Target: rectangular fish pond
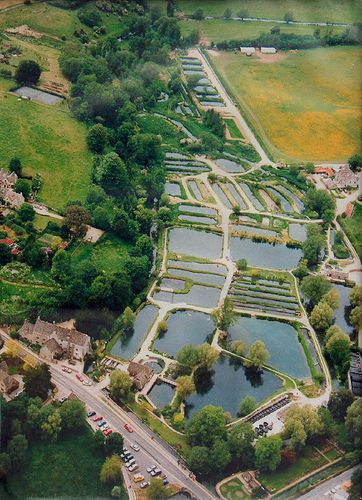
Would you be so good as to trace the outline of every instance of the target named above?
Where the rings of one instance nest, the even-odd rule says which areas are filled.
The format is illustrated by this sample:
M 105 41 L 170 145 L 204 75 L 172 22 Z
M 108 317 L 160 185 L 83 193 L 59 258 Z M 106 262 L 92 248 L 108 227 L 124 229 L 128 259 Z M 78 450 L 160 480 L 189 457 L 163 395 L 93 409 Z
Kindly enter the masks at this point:
M 198 214 L 216 216 L 218 211 L 212 208 L 195 205 L 181 204 L 179 206 L 179 211 L 182 212 Z
M 240 164 L 234 161 L 228 159 L 222 158 L 215 160 L 215 162 L 220 168 L 226 172 L 231 173 L 237 173 L 244 172 L 244 167 Z
M 168 238 L 169 242 L 168 247 L 169 251 L 177 254 L 192 255 L 196 257 L 212 259 L 217 259 L 221 257 L 223 241 L 222 235 L 216 233 L 187 228 L 172 228 L 168 233 Z
M 230 242 L 231 256 L 234 261 L 244 258 L 247 260 L 249 266 L 278 269 L 283 269 L 290 270 L 296 268 L 299 261 L 303 254 L 302 250 L 298 248 L 292 248 L 282 244 L 273 244 L 266 242 L 260 242 L 245 238 L 241 239 L 233 235 Z
M 192 223 L 201 224 L 212 225 L 216 225 L 217 221 L 215 219 L 208 217 L 193 215 L 183 214 L 178 215 L 178 220 Z
M 227 271 L 225 266 L 220 264 L 210 263 L 203 263 L 192 261 L 187 261 L 171 259 L 167 262 L 168 267 L 185 269 L 189 269 L 197 271 L 202 271 L 215 274 L 220 274 L 226 277 Z
M 250 187 L 245 183 L 240 182 L 239 184 L 240 188 L 244 191 L 251 202 L 257 210 L 261 211 L 265 211 L 264 205 L 260 202 L 258 198 L 254 195 Z
M 245 368 L 237 358 L 231 356 L 221 355 L 217 362 L 213 365 L 212 369 L 195 375 L 196 392 L 187 398 L 185 412 L 187 418 L 193 417 L 191 416 L 207 405 L 221 406 L 226 412 L 230 412 L 233 418 L 237 417 L 238 408 L 241 400 L 246 396 L 253 396 L 258 403 L 264 399 L 272 395 L 282 387 L 282 381 L 269 371 L 264 371 L 260 373 L 256 373 Z
M 250 234 L 258 234 L 266 236 L 275 237 L 277 237 L 279 233 L 275 231 L 248 225 L 242 224 L 234 224 L 232 225 L 232 229 L 233 231 L 242 232 L 246 232 Z
M 196 282 L 208 284 L 212 284 L 220 286 L 224 285 L 226 277 L 216 274 L 202 272 L 198 272 L 193 270 L 180 269 L 174 268 L 168 268 L 168 274 L 174 276 L 188 278 Z
M 302 346 L 298 339 L 297 333 L 293 326 L 288 323 L 258 318 L 244 317 L 240 316 L 235 324 L 229 328 L 229 341 L 240 340 L 249 348 L 256 340 L 260 340 L 264 342 L 270 354 L 267 364 L 293 377 L 300 379 L 311 377 L 306 357 Z
M 191 195 L 199 201 L 203 201 L 203 197 L 199 188 L 196 182 L 197 181 L 189 181 L 188 184 L 189 189 L 191 193 Z
M 187 344 L 198 345 L 206 342 L 211 339 L 215 328 L 214 322 L 211 316 L 201 312 L 189 310 L 179 310 L 170 314 L 167 320 L 168 329 L 164 334 L 159 334 L 153 345 L 157 351 L 166 353 L 170 356 L 175 358 L 178 352 Z
M 351 336 L 354 330 L 353 326 L 349 322 L 349 316 L 351 309 L 349 295 L 353 288 L 340 284 L 333 283 L 333 288 L 337 289 L 339 296 L 339 306 L 335 313 L 335 324 L 341 327 L 343 331 L 347 334 Z
M 167 195 L 181 197 L 181 189 L 179 184 L 178 183 L 166 182 L 165 185 L 165 191 Z
M 306 240 L 307 236 L 307 225 L 305 224 L 296 224 L 292 223 L 290 224 L 289 225 L 289 234 L 290 238 L 299 241 L 303 242 Z
M 147 304 L 137 314 L 134 325 L 134 334 L 127 336 L 123 336 L 119 338 L 111 350 L 111 354 L 115 355 L 127 360 L 133 358 L 137 353 L 149 330 L 157 317 L 159 310 L 155 305 Z
M 200 307 L 215 308 L 218 303 L 221 291 L 219 288 L 203 285 L 193 284 L 188 293 L 177 293 L 165 291 L 161 291 L 154 293 L 153 298 L 159 301 L 168 302 L 172 304 L 181 304 L 183 303 Z

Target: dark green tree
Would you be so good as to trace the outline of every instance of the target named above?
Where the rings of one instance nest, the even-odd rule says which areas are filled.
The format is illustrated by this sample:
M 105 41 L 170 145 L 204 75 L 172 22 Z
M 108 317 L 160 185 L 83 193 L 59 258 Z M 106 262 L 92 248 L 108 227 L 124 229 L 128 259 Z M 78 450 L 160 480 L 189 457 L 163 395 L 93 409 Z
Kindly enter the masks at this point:
M 41 74 L 41 69 L 38 63 L 32 60 L 22 60 L 19 64 L 16 70 L 15 75 L 16 81 L 21 84 L 35 84 L 39 81 Z

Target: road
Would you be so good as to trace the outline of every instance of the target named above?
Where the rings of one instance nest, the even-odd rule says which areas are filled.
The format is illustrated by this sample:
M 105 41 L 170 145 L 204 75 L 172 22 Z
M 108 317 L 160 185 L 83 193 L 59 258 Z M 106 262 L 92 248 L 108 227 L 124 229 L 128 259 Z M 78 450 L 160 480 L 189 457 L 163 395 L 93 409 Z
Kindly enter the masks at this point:
M 125 446 L 130 449 L 130 443 L 137 443 L 142 450 L 134 453 L 135 458 L 140 467 L 138 471 L 144 475 L 146 480 L 149 480 L 149 475 L 146 471 L 146 467 L 155 464 L 166 474 L 170 482 L 178 484 L 189 491 L 194 497 L 200 500 L 217 498 L 215 495 L 195 480 L 190 479 L 189 475 L 190 471 L 179 465 L 176 453 L 170 450 L 164 442 L 147 427 L 142 425 L 134 415 L 123 410 L 109 398 L 96 386 L 85 386 L 76 379 L 74 372 L 70 374 L 62 371 L 61 366 L 53 363 L 49 365 L 54 383 L 65 391 L 73 392 L 78 398 L 84 402 L 88 410 L 94 410 L 98 415 L 103 417 L 114 431 L 121 432 L 125 439 Z M 40 361 L 45 361 L 19 342 L 23 353 L 30 353 Z M 127 422 L 135 431 L 129 434 L 123 427 Z M 1 336 L 7 341 L 10 337 L 4 331 L 0 329 Z
M 354 471 L 358 467 L 354 467 L 329 480 L 324 482 L 318 486 L 314 488 L 306 494 L 300 497 L 299 496 L 299 500 L 316 500 L 321 499 L 325 500 L 332 499 L 340 500 L 343 496 L 348 497 L 348 495 L 343 487 L 344 483 L 349 482 L 350 479 Z M 335 490 L 335 493 L 330 490 Z

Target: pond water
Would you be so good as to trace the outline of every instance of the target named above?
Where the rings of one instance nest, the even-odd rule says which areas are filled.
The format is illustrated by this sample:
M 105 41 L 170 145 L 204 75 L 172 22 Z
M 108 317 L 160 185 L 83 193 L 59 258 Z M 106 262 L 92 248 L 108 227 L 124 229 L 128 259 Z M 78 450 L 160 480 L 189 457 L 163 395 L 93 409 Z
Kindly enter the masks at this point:
M 14 91 L 14 94 L 21 96 L 25 96 L 36 101 L 46 104 L 50 105 L 54 105 L 64 100 L 63 98 L 44 91 L 29 87 L 23 86 Z
M 237 415 L 238 407 L 242 399 L 248 395 L 253 396 L 258 403 L 281 388 L 282 384 L 281 380 L 271 373 L 267 371 L 257 374 L 246 369 L 236 358 L 222 355 L 212 368 L 212 370 L 204 374 L 196 385 L 197 392 L 187 398 L 186 415 L 188 419 L 195 413 L 207 405 L 221 406 L 225 411 L 230 412 L 234 419 Z
M 263 267 L 268 268 L 292 270 L 296 267 L 303 253 L 301 249 L 297 248 L 290 248 L 282 244 L 273 244 L 265 242 L 258 242 L 245 238 L 241 239 L 232 235 L 230 245 L 232 260 L 236 261 L 243 258 L 247 260 L 249 266 Z
M 256 227 L 243 224 L 232 224 L 232 229 L 236 231 L 243 231 L 253 234 L 257 234 L 274 237 L 278 235 L 278 233 L 274 231 Z
M 203 273 L 183 269 L 179 269 L 169 268 L 167 273 L 173 276 L 183 277 L 191 279 L 196 282 L 219 285 L 219 286 L 223 286 L 225 282 L 225 277 L 217 274 Z
M 238 163 L 234 161 L 222 158 L 215 160 L 216 164 L 225 171 L 229 173 L 235 173 L 244 172 L 244 167 Z
M 190 158 L 191 159 L 169 159 L 165 161 L 165 164 L 168 165 L 178 165 L 197 166 L 204 166 L 206 165 L 202 162 L 197 160 L 194 160 Z
M 247 196 L 251 201 L 257 210 L 264 211 L 265 209 L 263 205 L 255 196 L 248 185 L 244 183 L 240 182 L 239 185 L 244 192 L 245 192 Z
M 162 280 L 160 286 L 160 287 L 164 288 L 168 288 L 176 290 L 183 290 L 185 287 L 185 283 L 183 280 L 166 278 L 162 278 Z
M 160 408 L 168 404 L 172 401 L 174 394 L 175 388 L 171 385 L 163 382 L 161 383 L 155 383 L 150 390 L 147 395 L 148 397 L 157 408 Z
M 179 211 L 182 212 L 186 212 L 198 214 L 211 215 L 217 215 L 217 211 L 216 209 L 200 206 L 183 204 L 179 204 Z
M 291 223 L 293 224 L 289 224 L 289 235 L 292 239 L 303 242 L 306 240 L 307 236 L 307 225 L 305 224 L 295 224 Z
M 184 70 L 184 72 L 186 75 L 205 75 L 204 71 L 200 70 L 196 70 L 188 69 Z
M 335 324 L 341 327 L 344 332 L 349 335 L 353 334 L 354 329 L 349 323 L 348 316 L 351 310 L 350 303 L 349 295 L 352 290 L 352 288 L 341 284 L 337 284 L 333 283 L 333 288 L 336 288 L 339 294 L 339 308 L 335 312 Z
M 174 228 L 169 231 L 169 251 L 171 252 L 184 254 L 207 259 L 215 259 L 220 258 L 222 251 L 222 243 L 223 239 L 220 234 L 188 228 Z
M 199 201 L 202 201 L 203 199 L 201 192 L 196 182 L 197 181 L 189 181 L 188 184 L 190 190 L 192 195 Z
M 206 342 L 211 336 L 215 328 L 215 324 L 210 315 L 196 311 L 186 310 L 188 311 L 180 311 L 180 310 L 171 314 L 167 320 L 168 328 L 167 332 L 159 336 L 154 342 L 154 346 L 157 351 L 166 353 L 175 358 L 182 347 L 188 344 L 199 345 Z
M 209 263 L 203 263 L 188 261 L 176 260 L 170 259 L 167 265 L 171 267 L 187 269 L 193 269 L 199 271 L 205 271 L 211 273 L 221 274 L 226 276 L 227 270 L 225 266 L 219 264 Z
M 173 196 L 181 196 L 181 189 L 179 184 L 177 183 L 166 182 L 165 185 L 165 191 L 168 195 Z
M 187 221 L 193 223 L 211 225 L 216 225 L 216 220 L 212 218 L 208 217 L 192 215 L 184 215 L 182 214 L 178 216 L 179 221 L 180 220 Z
M 232 203 L 229 200 L 224 192 L 221 188 L 217 183 L 213 183 L 212 186 L 212 188 L 220 200 L 227 208 L 232 209 L 233 207 Z
M 181 122 L 177 120 L 171 118 L 160 113 L 154 113 L 154 115 L 159 117 L 173 124 L 183 131 L 184 134 L 188 137 L 193 140 L 195 140 L 197 139 Z
M 209 79 L 207 78 L 201 78 L 198 82 L 199 85 L 209 85 L 211 83 Z
M 178 304 L 183 303 L 191 305 L 210 308 L 214 308 L 217 306 L 220 295 L 220 289 L 208 286 L 200 285 L 193 285 L 188 293 L 176 293 L 164 291 L 157 292 L 152 296 L 156 300 L 167 302 L 174 304 Z
M 268 190 L 270 192 L 278 199 L 280 200 L 283 211 L 288 212 L 293 212 L 293 208 L 287 199 L 283 197 L 279 191 L 273 188 L 269 187 Z
M 217 93 L 216 89 L 214 87 L 207 85 L 196 85 L 198 86 L 194 87 L 194 91 L 199 93 L 206 94 L 208 93 L 211 94 Z
M 189 69 L 193 70 L 195 69 L 202 70 L 202 67 L 200 63 L 199 64 L 187 62 L 188 63 L 183 63 L 182 66 L 184 70 L 189 70 Z
M 186 155 L 176 152 L 166 152 L 165 154 L 165 158 L 168 159 L 172 160 L 173 159 L 180 159 L 191 160 L 191 158 Z
M 287 195 L 291 199 L 292 199 L 295 204 L 300 212 L 302 212 L 304 208 L 304 205 L 300 198 L 293 192 L 286 188 L 285 186 L 279 185 L 278 187 L 279 191 L 280 191 Z
M 116 342 L 111 351 L 111 353 L 124 359 L 132 359 L 136 354 L 144 339 L 155 320 L 158 314 L 159 309 L 155 305 L 148 304 L 142 308 L 136 317 L 134 325 L 134 332 L 132 336 L 122 337 Z
M 237 191 L 234 185 L 230 183 L 226 184 L 226 185 L 230 193 L 234 199 L 237 205 L 239 205 L 240 208 L 243 209 L 247 208 L 244 200 L 241 196 Z
M 200 104 L 204 106 L 222 107 L 226 106 L 225 105 L 224 102 L 212 101 L 200 101 Z
M 166 164 L 166 167 L 168 171 L 180 171 L 186 173 L 199 173 L 204 172 L 209 170 L 205 165 L 205 167 L 193 165 L 180 165 L 182 164 L 176 165 Z
M 310 377 L 310 372 L 303 348 L 298 339 L 296 330 L 289 324 L 277 321 L 273 321 L 257 318 L 239 317 L 237 321 L 229 330 L 230 340 L 242 340 L 248 349 L 257 339 L 263 341 L 270 354 L 268 364 L 291 376 L 298 378 L 303 378 Z

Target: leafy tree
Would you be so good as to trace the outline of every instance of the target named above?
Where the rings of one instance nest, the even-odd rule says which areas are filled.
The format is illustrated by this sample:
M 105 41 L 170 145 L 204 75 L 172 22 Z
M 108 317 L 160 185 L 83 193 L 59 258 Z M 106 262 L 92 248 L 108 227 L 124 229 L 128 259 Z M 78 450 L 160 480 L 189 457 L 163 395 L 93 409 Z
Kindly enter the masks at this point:
M 308 174 L 313 174 L 315 170 L 315 165 L 313 163 L 309 162 L 307 164 L 306 162 L 305 169 Z
M 233 426 L 228 434 L 228 442 L 230 451 L 233 459 L 238 461 L 243 468 L 247 468 L 252 467 L 254 460 L 254 455 L 255 455 L 253 443 L 255 439 L 255 434 L 251 424 L 247 422 Z
M 335 207 L 335 200 L 331 194 L 324 190 L 317 190 L 313 188 L 308 190 L 304 199 L 304 203 L 306 208 L 314 212 L 323 219 L 326 223 L 331 223 L 334 217 Z
M 213 469 L 216 473 L 222 471 L 228 466 L 231 461 L 231 454 L 228 445 L 226 441 L 220 441 L 216 442 L 211 450 L 212 464 Z
M 359 154 L 354 154 L 349 158 L 348 163 L 352 171 L 355 171 L 362 167 L 362 156 Z
M 243 20 L 249 16 L 249 14 L 247 10 L 248 9 L 240 9 L 237 14 L 237 18 L 238 17 L 242 20 Z
M 176 379 L 177 387 L 177 393 L 181 400 L 184 400 L 191 394 L 196 390 L 194 382 L 192 376 L 190 376 L 184 375 L 186 376 L 181 376 Z
M 225 137 L 225 124 L 220 114 L 212 109 L 208 109 L 210 110 L 207 110 L 203 117 L 203 121 L 204 125 L 210 129 L 215 135 L 222 139 L 226 138 Z
M 229 327 L 233 325 L 237 321 L 237 316 L 233 308 L 232 302 L 226 297 L 223 304 L 220 308 L 214 310 L 212 314 L 217 327 L 223 331 L 227 331 Z
M 209 448 L 205 446 L 192 446 L 190 454 L 188 460 L 189 465 L 192 471 L 193 471 L 197 474 L 202 474 L 207 476 L 211 472 L 213 468 L 212 459 Z
M 360 432 L 362 427 L 362 398 L 356 399 L 347 410 L 345 421 L 346 437 L 348 443 L 351 448 L 357 450 L 361 450 L 362 444 L 362 433 Z
M 41 74 L 41 69 L 38 63 L 32 60 L 22 60 L 19 64 L 16 70 L 15 75 L 16 81 L 21 84 L 35 84 L 39 81 Z
M 274 472 L 280 464 L 281 460 L 281 455 L 282 441 L 280 437 L 276 435 L 270 436 L 257 440 L 255 447 L 255 457 L 256 467 L 260 470 L 264 472 Z
M 123 332 L 127 335 L 129 335 L 133 333 L 134 329 L 134 324 L 136 316 L 130 307 L 126 307 L 126 308 L 123 313 L 119 320 L 119 326 L 122 332 Z
M 53 258 L 52 263 L 51 273 L 53 277 L 59 280 L 63 280 L 70 276 L 72 270 L 71 265 L 71 256 L 65 251 L 61 249 L 57 251 Z
M 4 452 L 0 453 L 0 480 L 3 480 L 11 470 L 11 461 L 10 457 L 8 453 Z
M 31 204 L 27 203 L 24 203 L 17 211 L 18 216 L 22 222 L 26 222 L 33 221 L 35 217 L 35 212 Z
M 83 427 L 86 422 L 86 411 L 85 406 L 83 402 L 79 400 L 69 400 L 64 402 L 60 408 L 60 413 L 62 424 L 63 430 L 75 430 Z
M 332 392 L 328 404 L 328 408 L 334 419 L 338 422 L 343 422 L 347 412 L 347 409 L 350 407 L 354 400 L 354 397 L 352 393 L 349 389 L 342 388 L 337 392 Z
M 310 321 L 313 327 L 318 330 L 324 330 L 329 327 L 332 323 L 334 318 L 334 313 L 332 309 L 328 304 L 324 302 L 319 302 L 313 309 L 310 316 Z
M 15 192 L 23 194 L 23 195 L 25 199 L 29 199 L 31 192 L 31 187 L 30 182 L 24 179 L 18 179 L 15 184 L 14 186 L 14 190 Z
M 130 152 L 131 150 L 132 159 L 138 164 L 142 166 L 148 167 L 150 164 L 158 162 L 161 160 L 161 136 L 153 134 L 146 133 L 144 134 L 137 134 L 132 136 L 129 142 Z
M 217 442 L 226 438 L 226 421 L 224 412 L 222 408 L 208 405 L 201 410 L 193 415 L 186 428 L 186 434 L 189 444 L 193 446 L 205 446 L 209 447 Z
M 337 331 L 330 336 L 327 340 L 325 348 L 326 352 L 330 358 L 334 365 L 342 380 L 346 378 L 350 365 L 350 360 L 351 356 L 350 351 L 350 340 L 348 336 L 342 331 Z
M 238 414 L 243 417 L 251 413 L 256 409 L 257 405 L 255 398 L 252 396 L 245 396 L 241 402 L 240 401 L 239 407 Z
M 29 368 L 25 373 L 23 378 L 24 382 L 24 388 L 26 393 L 32 398 L 40 397 L 43 400 L 47 399 L 49 391 L 51 388 L 51 374 L 48 365 L 44 364 L 34 367 Z
M 94 10 L 85 10 L 87 11 L 81 10 L 83 11 L 78 12 L 78 17 L 81 22 L 82 23 L 91 28 L 95 27 L 96 26 L 100 27 L 102 23 L 102 19 L 101 16 L 98 11 Z
M 204 14 L 202 9 L 198 8 L 200 9 L 198 9 L 194 12 L 192 16 L 194 18 L 192 19 L 198 20 L 202 20 L 204 18 Z
M 93 435 L 93 444 L 96 451 L 101 451 L 103 452 L 105 448 L 105 437 L 102 431 L 101 430 L 97 430 Z
M 293 13 L 289 12 L 288 12 L 286 13 L 285 13 L 284 17 L 284 21 L 288 23 L 292 22 L 293 20 L 294 22 L 294 18 Z
M 17 471 L 24 465 L 25 465 L 28 447 L 28 441 L 24 434 L 18 434 L 13 436 L 9 442 L 7 448 L 7 452 L 11 461 L 13 471 Z
M 12 258 L 10 247 L 6 244 L 4 243 L 0 243 L 0 265 L 4 265 L 10 262 L 11 262 Z
M 350 301 L 353 306 L 361 305 L 362 303 L 362 285 L 355 285 L 349 295 Z
M 170 491 L 168 487 L 164 485 L 162 479 L 158 478 L 151 478 L 149 488 L 148 486 L 147 493 L 147 497 L 151 500 L 163 500 L 169 497 Z
M 359 500 L 361 496 L 362 486 L 362 467 L 358 467 L 353 473 L 351 477 L 351 484 L 348 490 L 349 495 L 351 496 L 347 497 L 351 500 Z
M 224 18 L 226 19 L 230 19 L 232 15 L 232 12 L 230 8 L 227 8 L 224 12 Z
M 333 288 L 327 292 L 322 298 L 321 301 L 327 304 L 334 310 L 338 309 L 339 305 L 339 293 L 337 289 Z
M 127 194 L 130 188 L 129 176 L 127 172 L 125 164 L 117 154 L 113 152 L 105 154 L 95 169 L 95 180 L 106 192 L 114 196 L 123 196 Z
M 362 306 L 357 306 L 352 309 L 352 310 L 349 317 L 350 322 L 355 329 L 358 330 L 361 328 L 362 324 Z
M 61 431 L 61 425 L 62 421 L 61 418 L 60 411 L 53 408 L 53 410 L 48 416 L 45 422 L 41 425 L 42 433 L 42 437 L 49 440 L 54 442 L 57 440 L 58 436 Z
M 311 275 L 312 276 L 307 276 L 302 280 L 301 287 L 302 292 L 305 297 L 310 301 L 311 305 L 316 305 L 327 292 L 331 289 L 332 285 L 327 279 L 320 275 L 315 276 Z
M 89 130 L 87 136 L 87 144 L 90 150 L 95 153 L 99 154 L 103 152 L 108 143 L 109 137 L 107 128 L 100 124 L 94 124 Z
M 211 344 L 204 343 L 199 346 L 198 345 L 199 363 L 200 367 L 202 367 L 210 369 L 217 360 L 219 357 L 219 351 L 210 345 Z
M 132 392 L 132 384 L 133 386 L 132 380 L 129 375 L 125 372 L 120 370 L 114 370 L 111 374 L 110 379 L 109 388 L 111 395 L 114 399 L 118 401 L 123 400 L 128 400 Z
M 154 249 L 152 241 L 150 237 L 144 234 L 137 239 L 135 246 L 135 250 L 139 256 L 145 256 L 147 257 L 150 262 L 151 260 L 152 262 Z
M 86 209 L 78 205 L 70 205 L 65 209 L 64 214 L 64 218 L 63 225 L 66 230 L 71 233 L 71 235 L 78 239 L 83 237 L 86 233 L 87 229 L 87 226 L 91 221 L 89 213 Z
M 8 168 L 10 173 L 12 172 L 16 173 L 19 177 L 22 175 L 22 167 L 21 160 L 17 157 L 12 157 L 9 162 L 9 164 Z
M 245 271 L 247 269 L 248 263 L 247 265 L 247 261 L 244 257 L 243 259 L 241 259 L 236 262 L 236 266 L 239 272 L 240 271 Z
M 199 357 L 199 353 L 197 347 L 196 347 L 191 344 L 187 344 L 177 353 L 177 357 L 176 358 L 178 362 L 179 363 L 186 366 L 193 367 L 197 366 L 199 363 L 200 358 Z
M 260 341 L 255 341 L 252 345 L 249 352 L 248 357 L 249 359 L 244 362 L 247 367 L 252 367 L 257 369 L 261 369 L 268 359 L 271 356 L 265 346 L 264 342 Z
M 244 356 L 246 350 L 246 346 L 245 345 L 242 341 L 238 340 L 236 340 L 231 342 L 230 347 L 231 352 L 239 356 Z
M 323 234 L 321 226 L 316 224 L 311 224 L 307 226 L 307 237 L 303 245 L 303 251 L 304 257 L 307 261 L 309 265 L 313 265 L 317 264 L 320 258 L 321 254 L 325 247 L 325 237 Z
M 284 428 L 283 435 L 291 439 L 291 446 L 294 451 L 301 450 L 305 445 L 307 439 L 321 432 L 322 428 L 321 419 L 317 412 L 309 404 L 302 407 L 296 406 L 289 409 L 286 414 L 284 424 Z
M 160 67 L 156 64 L 150 61 L 147 61 L 143 66 L 140 71 L 140 75 L 145 85 L 149 85 L 153 82 L 159 78 L 160 72 Z
M 111 457 L 107 457 L 101 469 L 100 476 L 100 480 L 104 483 L 111 484 L 109 485 L 114 485 L 121 482 L 122 477 L 121 468 L 121 462 L 120 457 L 116 455 L 112 455 Z
M 123 447 L 124 443 L 123 436 L 119 433 L 114 431 L 111 435 L 106 438 L 105 445 L 105 451 L 107 456 L 108 456 L 115 455 L 113 454 L 120 455 L 123 451 Z

